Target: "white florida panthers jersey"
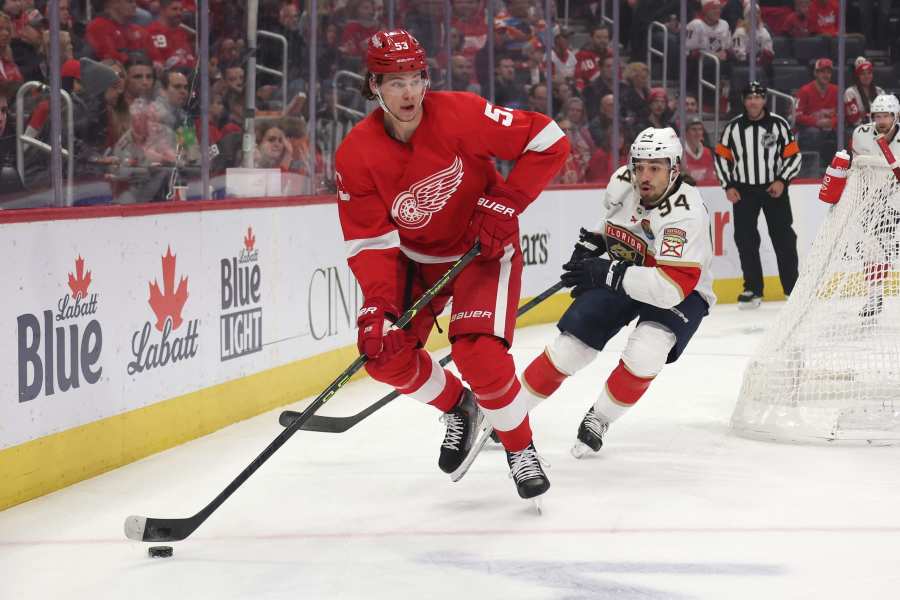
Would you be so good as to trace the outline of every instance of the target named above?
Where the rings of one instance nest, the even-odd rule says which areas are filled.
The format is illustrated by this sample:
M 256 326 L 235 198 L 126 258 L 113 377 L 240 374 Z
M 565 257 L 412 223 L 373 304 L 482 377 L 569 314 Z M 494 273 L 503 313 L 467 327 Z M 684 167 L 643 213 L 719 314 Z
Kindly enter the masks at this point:
M 851 143 L 852 155 L 854 158 L 858 156 L 872 156 L 884 159 L 884 155 L 876 142 L 878 135 L 875 129 L 874 123 L 866 123 L 855 128 L 853 132 Z M 892 136 L 888 138 L 889 147 L 896 158 L 900 158 L 900 128 L 895 126 L 893 132 Z
M 624 291 L 635 300 L 663 308 L 674 307 L 695 290 L 712 306 L 716 300 L 712 287 L 712 247 L 709 215 L 701 196 L 695 187 L 681 181 L 662 203 L 652 208 L 644 208 L 632 184 L 632 176 L 626 165 L 615 172 L 605 192 L 606 218 L 598 230 L 605 235 L 609 257 L 635 264 L 626 271 L 623 283 Z

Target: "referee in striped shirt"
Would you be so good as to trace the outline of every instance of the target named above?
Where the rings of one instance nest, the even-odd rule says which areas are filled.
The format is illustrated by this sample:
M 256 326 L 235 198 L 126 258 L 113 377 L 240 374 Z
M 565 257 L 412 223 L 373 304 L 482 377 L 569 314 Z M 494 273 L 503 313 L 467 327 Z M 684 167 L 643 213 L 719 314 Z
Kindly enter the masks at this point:
M 754 80 L 743 91 L 744 112 L 730 121 L 725 128 L 715 152 L 717 175 L 729 201 L 733 204 L 734 234 L 744 278 L 744 290 L 738 297 L 739 309 L 756 308 L 761 304 L 763 292 L 763 275 L 759 250 L 760 238 L 757 226 L 760 210 L 764 212 L 769 233 L 775 252 L 781 282 L 785 294 L 790 294 L 798 277 L 798 258 L 795 233 L 792 227 L 793 220 L 788 193 L 788 184 L 800 171 L 801 159 L 799 148 L 788 123 L 785 119 L 768 111 L 765 107 L 767 88 Z

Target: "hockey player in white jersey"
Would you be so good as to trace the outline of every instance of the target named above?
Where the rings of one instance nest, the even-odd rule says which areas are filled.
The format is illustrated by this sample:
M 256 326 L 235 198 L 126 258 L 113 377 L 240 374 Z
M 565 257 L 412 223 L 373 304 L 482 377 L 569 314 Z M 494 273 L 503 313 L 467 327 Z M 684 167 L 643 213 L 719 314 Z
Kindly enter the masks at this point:
M 573 453 L 578 457 L 601 448 L 607 427 L 636 403 L 665 365 L 678 359 L 714 301 L 711 270 L 712 252 L 708 212 L 698 191 L 681 176 L 680 161 L 684 150 L 673 128 L 643 130 L 631 147 L 630 164 L 616 171 L 604 195 L 605 218 L 594 232 L 584 230 L 571 260 L 564 265 L 562 280 L 571 290 L 575 300 L 558 323 L 560 334 L 524 371 L 523 382 L 536 404 L 554 392 L 564 380 L 590 364 L 611 338 L 632 321 L 637 320 L 618 365 L 609 376 L 601 393 L 580 424 Z
M 842 150 L 836 153 L 823 179 L 819 194 L 820 199 L 827 203 L 836 204 L 840 199 L 847 181 L 848 170 L 858 157 L 874 157 L 892 168 L 896 177 L 900 181 L 900 166 L 897 161 L 900 156 L 900 102 L 894 94 L 881 94 L 874 99 L 870 107 L 872 122 L 857 126 L 852 134 L 850 150 L 853 156 Z M 898 251 L 897 228 L 900 221 L 900 206 L 895 202 L 888 206 L 884 217 L 874 223 L 869 233 L 877 240 L 883 254 L 878 260 L 868 261 L 864 268 L 864 276 L 867 283 L 868 299 L 858 314 L 865 319 L 874 318 L 883 311 L 884 284 Z

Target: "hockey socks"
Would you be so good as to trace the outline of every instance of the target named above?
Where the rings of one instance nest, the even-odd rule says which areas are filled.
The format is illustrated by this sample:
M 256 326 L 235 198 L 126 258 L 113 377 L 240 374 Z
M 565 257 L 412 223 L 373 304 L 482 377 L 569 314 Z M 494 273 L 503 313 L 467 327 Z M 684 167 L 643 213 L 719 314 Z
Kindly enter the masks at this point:
M 550 359 L 547 351 L 545 350 L 527 366 L 522 376 L 522 381 L 525 387 L 532 397 L 530 400 L 531 408 L 554 393 L 568 376 L 557 369 Z
M 649 387 L 655 377 L 640 377 L 630 372 L 621 359 L 607 380 L 604 392 L 594 404 L 594 411 L 606 418 L 607 422 L 613 422 L 625 414 L 641 397 Z
M 504 342 L 493 336 L 475 335 L 457 339 L 453 344 L 453 357 L 461 373 L 475 395 L 488 423 L 493 427 L 506 450 L 519 451 L 527 447 L 531 440 L 532 435 L 528 418 L 526 395 L 515 373 L 515 366 Z

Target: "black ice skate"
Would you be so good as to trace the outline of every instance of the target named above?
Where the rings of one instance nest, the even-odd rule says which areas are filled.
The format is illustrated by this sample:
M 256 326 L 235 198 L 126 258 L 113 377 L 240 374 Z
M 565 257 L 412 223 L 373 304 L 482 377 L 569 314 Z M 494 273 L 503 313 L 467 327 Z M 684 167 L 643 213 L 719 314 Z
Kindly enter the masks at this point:
M 452 474 L 461 466 L 473 447 L 474 441 L 484 419 L 483 413 L 479 410 L 472 392 L 468 389 L 464 389 L 455 408 L 441 416 L 441 420 L 446 424 L 446 433 L 440 450 L 439 467 L 445 473 Z
M 864 319 L 872 319 L 878 316 L 883 311 L 883 296 L 879 294 L 870 297 L 867 302 L 859 312 L 859 316 Z
M 762 296 L 750 290 L 745 290 L 737 297 L 738 309 L 743 310 L 747 310 L 759 308 L 762 302 Z
M 550 488 L 550 482 L 543 470 L 540 459 L 532 442 L 523 450 L 515 452 L 507 451 L 507 459 L 510 469 L 510 476 L 515 482 L 519 496 L 524 499 L 533 501 L 539 513 L 541 512 L 541 506 L 539 496 L 545 493 Z
M 583 419 L 579 427 L 577 435 L 578 440 L 571 450 L 574 457 L 579 459 L 583 457 L 590 451 L 597 452 L 602 448 L 603 442 L 603 436 L 608 429 L 609 425 L 608 421 L 597 413 L 592 406 Z

